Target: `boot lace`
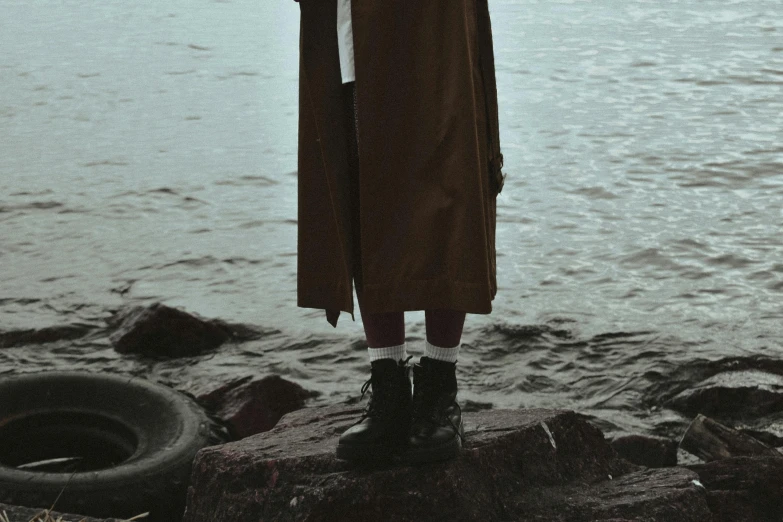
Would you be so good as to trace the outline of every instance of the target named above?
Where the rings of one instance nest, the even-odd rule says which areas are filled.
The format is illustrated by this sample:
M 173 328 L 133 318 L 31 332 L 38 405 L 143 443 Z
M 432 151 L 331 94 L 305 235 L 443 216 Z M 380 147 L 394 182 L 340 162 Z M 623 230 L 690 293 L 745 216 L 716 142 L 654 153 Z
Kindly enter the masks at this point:
M 412 400 L 412 418 L 425 420 L 438 425 L 444 425 L 444 420 L 448 422 L 464 445 L 464 438 L 449 415 L 446 415 L 442 408 L 439 408 L 441 398 L 435 393 L 441 385 L 432 379 L 426 379 L 419 383 L 419 385 L 415 388 Z M 454 403 L 457 407 L 461 415 L 461 408 L 456 401 Z
M 370 393 L 370 398 L 358 422 L 361 422 L 364 418 L 381 416 L 391 405 L 389 400 L 383 400 L 387 398 L 382 396 L 374 389 Z M 361 389 L 362 394 L 360 399 L 361 401 L 371 385 L 373 380 L 373 375 L 363 385 Z M 403 362 L 400 366 L 407 366 L 408 361 L 414 356 L 410 355 Z M 374 374 L 377 370 L 372 370 Z

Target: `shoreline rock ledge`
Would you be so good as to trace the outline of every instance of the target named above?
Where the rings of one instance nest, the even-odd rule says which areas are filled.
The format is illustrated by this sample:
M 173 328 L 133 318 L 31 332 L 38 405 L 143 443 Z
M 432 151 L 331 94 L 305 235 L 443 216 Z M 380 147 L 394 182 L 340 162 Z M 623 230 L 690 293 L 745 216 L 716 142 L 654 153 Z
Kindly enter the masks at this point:
M 463 413 L 465 444 L 460 455 L 452 460 L 411 466 L 396 461 L 364 468 L 333 456 L 340 433 L 359 418 L 362 407 L 341 405 L 301 409 L 285 414 L 271 430 L 225 444 L 203 448 L 194 459 L 183 522 L 204 522 L 421 520 L 434 521 L 585 521 L 706 522 L 712 520 L 704 487 L 698 481 L 698 473 L 682 467 L 649 468 L 632 463 L 620 457 L 599 429 L 575 411 L 550 409 L 490 410 Z

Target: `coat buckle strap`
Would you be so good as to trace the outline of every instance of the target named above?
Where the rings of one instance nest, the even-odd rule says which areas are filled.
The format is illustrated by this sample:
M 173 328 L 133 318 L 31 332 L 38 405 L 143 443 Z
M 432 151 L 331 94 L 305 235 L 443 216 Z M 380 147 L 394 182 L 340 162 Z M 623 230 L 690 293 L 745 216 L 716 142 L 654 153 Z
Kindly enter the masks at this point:
M 493 181 L 496 188 L 496 193 L 501 193 L 505 180 L 505 175 L 500 171 L 503 167 L 503 154 L 499 153 L 496 158 L 495 156 L 489 160 L 489 169 L 491 176 L 492 181 Z

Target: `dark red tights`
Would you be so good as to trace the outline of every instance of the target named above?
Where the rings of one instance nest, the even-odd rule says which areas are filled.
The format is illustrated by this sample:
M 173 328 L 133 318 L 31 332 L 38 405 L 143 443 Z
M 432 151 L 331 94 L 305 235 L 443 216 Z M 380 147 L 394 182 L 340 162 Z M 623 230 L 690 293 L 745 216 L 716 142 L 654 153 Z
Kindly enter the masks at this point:
M 404 312 L 393 312 L 370 314 L 365 313 L 362 309 L 362 301 L 357 292 L 361 316 L 369 348 L 376 348 L 401 345 L 405 342 L 405 333 Z M 466 312 L 446 309 L 425 310 L 426 339 L 432 345 L 446 348 L 455 347 L 460 343 Z

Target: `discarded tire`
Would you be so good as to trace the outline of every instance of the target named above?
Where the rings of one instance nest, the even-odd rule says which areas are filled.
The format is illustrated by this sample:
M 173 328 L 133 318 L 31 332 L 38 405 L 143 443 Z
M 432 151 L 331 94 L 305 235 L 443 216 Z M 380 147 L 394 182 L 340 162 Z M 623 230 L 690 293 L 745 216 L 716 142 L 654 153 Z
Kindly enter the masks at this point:
M 139 377 L 83 372 L 63 372 L 57 371 L 0 377 L 0 502 L 38 508 L 49 508 L 57 500 L 54 510 L 98 517 L 130 518 L 149 511 L 148 522 L 171 522 L 182 519 L 193 458 L 201 448 L 233 440 L 227 427 L 198 404 L 192 396 Z

